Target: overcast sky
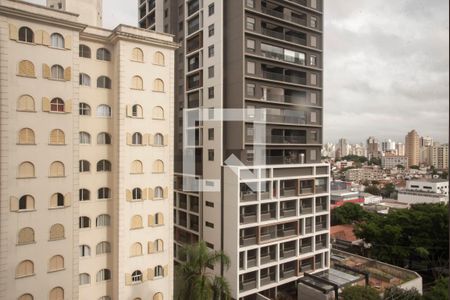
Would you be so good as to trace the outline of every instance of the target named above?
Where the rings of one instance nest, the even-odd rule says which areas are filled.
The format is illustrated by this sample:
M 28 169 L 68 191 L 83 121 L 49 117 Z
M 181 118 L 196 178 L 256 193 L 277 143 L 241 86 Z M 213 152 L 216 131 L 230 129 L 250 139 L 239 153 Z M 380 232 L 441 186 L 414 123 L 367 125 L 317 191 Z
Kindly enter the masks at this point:
M 363 141 L 372 135 L 382 139 L 391 138 L 402 142 L 408 131 L 415 129 L 423 136 L 431 136 L 442 142 L 448 142 L 449 110 L 449 0 L 325 0 L 325 138 L 325 142 L 334 142 L 343 137 L 354 143 Z M 110 28 L 119 23 L 137 25 L 137 0 L 103 0 L 105 26 Z M 32 2 L 44 4 L 46 0 L 32 0 Z

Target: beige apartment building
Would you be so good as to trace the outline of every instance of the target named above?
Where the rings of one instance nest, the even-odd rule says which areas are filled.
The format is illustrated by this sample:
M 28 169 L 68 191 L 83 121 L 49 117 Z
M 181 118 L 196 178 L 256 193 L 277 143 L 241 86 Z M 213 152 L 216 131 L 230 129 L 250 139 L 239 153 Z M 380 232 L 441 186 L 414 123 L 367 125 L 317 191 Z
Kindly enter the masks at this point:
M 101 28 L 102 1 L 72 0 L 49 1 L 48 7 L 20 1 L 0 0 L 0 281 L 0 299 L 100 300 L 117 299 L 173 299 L 173 171 L 174 51 L 177 47 L 171 36 L 122 25 L 110 30 Z
M 405 139 L 405 149 L 406 155 L 408 158 L 408 165 L 409 167 L 414 166 L 418 166 L 420 163 L 420 137 L 417 132 L 414 130 L 410 132 L 409 132 Z

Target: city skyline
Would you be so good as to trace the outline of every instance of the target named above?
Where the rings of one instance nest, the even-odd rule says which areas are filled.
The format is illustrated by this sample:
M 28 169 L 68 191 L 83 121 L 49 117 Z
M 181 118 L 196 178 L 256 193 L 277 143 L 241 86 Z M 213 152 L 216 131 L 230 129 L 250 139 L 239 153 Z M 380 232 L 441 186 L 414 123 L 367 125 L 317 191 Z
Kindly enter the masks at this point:
M 333 51 L 325 51 L 325 73 L 324 84 L 329 92 L 325 92 L 324 143 L 335 142 L 341 137 L 346 137 L 351 144 L 366 140 L 370 136 L 375 136 L 381 140 L 385 139 L 404 140 L 406 134 L 415 127 L 421 136 L 432 136 L 443 143 L 448 141 L 449 106 L 448 39 L 449 33 L 447 12 L 450 4 L 446 1 L 432 0 L 425 5 L 420 0 L 402 0 L 389 3 L 389 11 L 382 2 L 347 0 L 325 0 L 325 48 Z M 111 0 L 104 8 L 104 19 L 105 27 L 110 28 L 118 23 L 122 23 L 137 26 L 137 15 L 134 3 Z M 34 3 L 45 4 L 45 0 L 29 0 Z M 359 50 L 355 51 L 354 44 L 358 44 Z M 427 99 L 427 105 L 423 106 L 423 99 Z M 390 53 L 389 57 L 381 54 Z

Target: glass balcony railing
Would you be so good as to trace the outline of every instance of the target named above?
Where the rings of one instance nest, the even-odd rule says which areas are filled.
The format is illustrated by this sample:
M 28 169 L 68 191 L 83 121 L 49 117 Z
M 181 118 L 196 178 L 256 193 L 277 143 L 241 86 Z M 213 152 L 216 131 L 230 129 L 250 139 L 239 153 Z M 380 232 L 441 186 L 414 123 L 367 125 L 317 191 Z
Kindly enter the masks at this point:
M 263 78 L 271 80 L 286 82 L 297 84 L 306 85 L 306 79 L 307 78 L 298 76 L 292 75 L 286 75 L 281 73 L 277 73 L 268 71 L 263 71 L 262 74 L 263 74 Z

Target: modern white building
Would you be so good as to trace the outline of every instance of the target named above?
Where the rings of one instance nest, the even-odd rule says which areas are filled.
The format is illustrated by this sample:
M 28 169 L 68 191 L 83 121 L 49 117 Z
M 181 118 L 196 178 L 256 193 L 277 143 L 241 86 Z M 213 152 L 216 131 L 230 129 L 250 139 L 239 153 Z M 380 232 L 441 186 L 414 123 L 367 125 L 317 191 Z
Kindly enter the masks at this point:
M 52 300 L 75 299 L 172 299 L 173 281 L 173 170 L 174 51 L 177 47 L 172 36 L 121 25 L 111 30 L 101 28 L 101 1 L 49 1 L 48 7 L 19 1 L 0 0 L 0 197 L 0 299 L 48 299 Z
M 407 181 L 406 188 L 398 191 L 398 201 L 401 202 L 410 204 L 431 203 L 448 203 L 448 189 L 449 183 L 447 180 L 435 179 L 430 179 L 426 180 L 422 179 L 420 180 L 413 180 Z
M 438 145 L 430 147 L 428 147 L 429 153 L 429 157 L 430 165 L 440 170 L 448 170 L 449 165 L 448 164 L 449 153 L 448 150 L 448 144 L 443 144 L 445 145 Z
M 277 289 L 281 286 L 290 286 L 295 289 L 299 279 L 306 272 L 318 272 L 329 268 L 330 258 L 330 244 L 329 165 L 323 164 L 246 167 L 224 167 L 224 216 L 223 237 L 225 241 L 224 250 L 232 258 L 230 270 L 225 270 L 225 276 L 230 285 L 233 299 L 245 299 L 249 296 L 261 293 L 268 298 L 277 298 Z M 262 292 L 272 291 L 268 294 L 262 293 Z

